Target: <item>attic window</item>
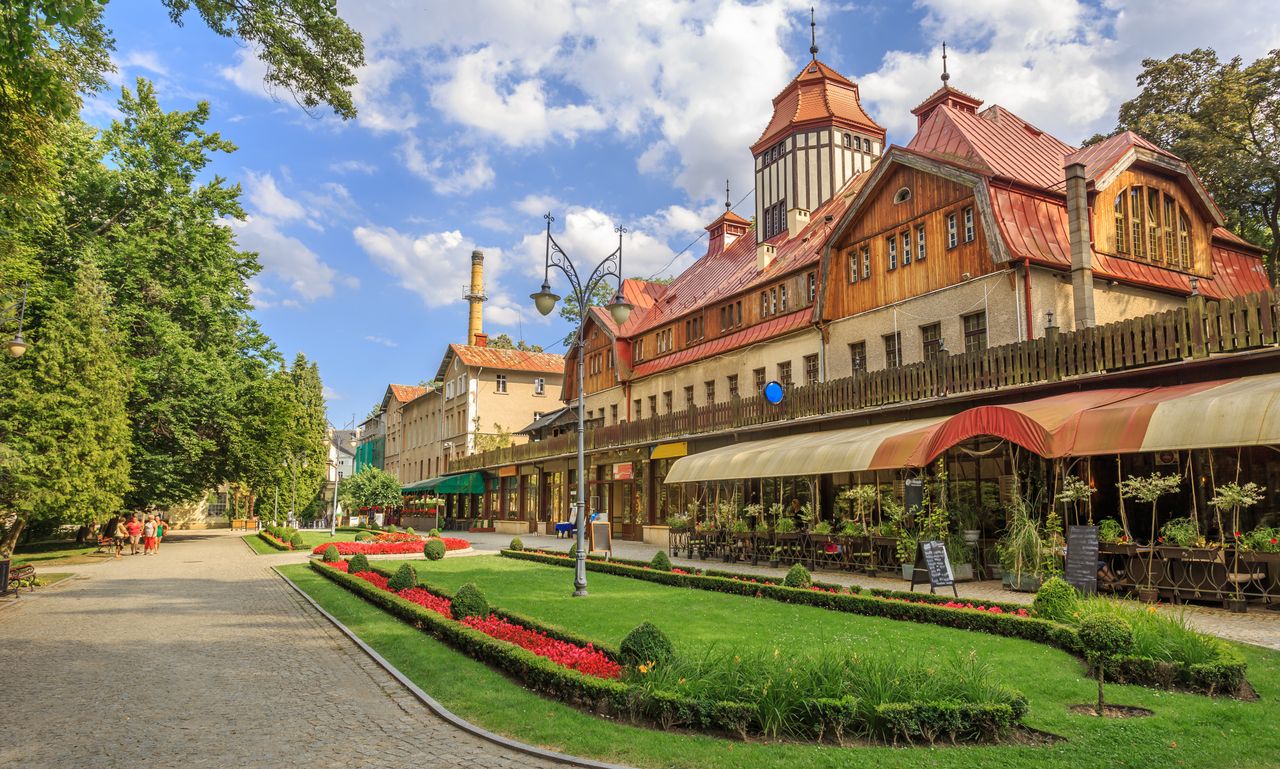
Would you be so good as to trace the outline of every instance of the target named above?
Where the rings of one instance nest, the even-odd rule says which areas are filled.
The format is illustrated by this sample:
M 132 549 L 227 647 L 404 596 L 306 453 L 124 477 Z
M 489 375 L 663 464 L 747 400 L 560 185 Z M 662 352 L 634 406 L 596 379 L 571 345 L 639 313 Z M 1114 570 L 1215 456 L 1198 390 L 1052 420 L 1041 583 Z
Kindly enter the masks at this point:
M 905 186 L 898 189 L 894 196 L 893 200 L 894 204 L 899 204 L 911 200 L 911 189 Z
M 807 72 L 810 73 L 815 73 L 818 71 L 816 65 L 812 65 L 808 68 Z

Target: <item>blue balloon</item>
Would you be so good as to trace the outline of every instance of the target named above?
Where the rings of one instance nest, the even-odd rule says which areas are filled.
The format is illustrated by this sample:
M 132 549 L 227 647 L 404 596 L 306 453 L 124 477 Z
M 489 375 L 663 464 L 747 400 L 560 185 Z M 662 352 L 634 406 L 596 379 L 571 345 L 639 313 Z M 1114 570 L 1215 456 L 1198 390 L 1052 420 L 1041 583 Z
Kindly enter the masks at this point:
M 778 381 L 771 381 L 764 387 L 763 394 L 766 400 L 770 403 L 776 405 L 781 403 L 784 397 L 785 391 L 784 387 Z

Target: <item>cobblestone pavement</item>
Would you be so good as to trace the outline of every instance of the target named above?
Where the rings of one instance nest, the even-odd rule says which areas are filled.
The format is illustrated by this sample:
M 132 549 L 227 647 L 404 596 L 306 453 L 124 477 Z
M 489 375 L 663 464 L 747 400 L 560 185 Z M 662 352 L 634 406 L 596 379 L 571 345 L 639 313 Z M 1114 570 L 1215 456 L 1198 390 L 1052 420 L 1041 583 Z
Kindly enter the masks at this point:
M 1190 623 L 1199 630 L 1225 638 L 1280 650 L 1280 612 L 1262 607 L 1251 607 L 1248 613 L 1236 614 L 1211 606 L 1187 605 L 1183 606 L 1162 606 L 1162 611 L 1185 612 Z M 958 583 L 957 591 L 963 599 L 1032 603 L 1033 594 L 1004 590 L 998 580 Z M 909 583 L 902 580 L 842 572 L 818 571 L 814 576 L 823 581 L 897 590 L 909 590 Z M 725 564 L 718 561 L 671 558 L 674 565 L 691 566 L 783 578 L 787 570 L 747 564 Z M 491 553 L 508 546 L 511 536 L 488 533 L 456 534 L 470 539 L 476 554 Z M 614 539 L 616 557 L 649 560 L 659 548 L 639 542 Z M 550 536 L 529 534 L 520 536 L 525 547 L 564 551 L 573 543 L 569 540 Z
M 0 740 L 0 766 L 33 769 L 204 767 L 321 767 L 544 767 L 553 765 L 472 736 L 439 719 L 293 592 L 269 567 L 298 557 L 253 556 L 235 533 L 177 532 L 158 554 L 57 569 L 86 576 L 0 609 L 0 668 L 6 675 L 6 712 Z

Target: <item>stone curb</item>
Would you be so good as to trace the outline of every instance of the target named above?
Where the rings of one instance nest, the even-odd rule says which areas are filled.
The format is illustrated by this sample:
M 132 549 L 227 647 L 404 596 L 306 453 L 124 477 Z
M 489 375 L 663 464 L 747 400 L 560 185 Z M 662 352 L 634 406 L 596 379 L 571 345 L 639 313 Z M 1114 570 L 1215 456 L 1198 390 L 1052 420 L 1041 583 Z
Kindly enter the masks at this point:
M 589 769 L 634 769 L 624 765 L 601 762 L 551 751 L 507 738 L 466 721 L 450 711 L 415 684 L 335 617 L 322 608 L 311 596 L 273 567 L 272 571 L 372 659 L 402 685 L 432 712 L 458 729 L 495 744 L 528 755 L 561 764 Z

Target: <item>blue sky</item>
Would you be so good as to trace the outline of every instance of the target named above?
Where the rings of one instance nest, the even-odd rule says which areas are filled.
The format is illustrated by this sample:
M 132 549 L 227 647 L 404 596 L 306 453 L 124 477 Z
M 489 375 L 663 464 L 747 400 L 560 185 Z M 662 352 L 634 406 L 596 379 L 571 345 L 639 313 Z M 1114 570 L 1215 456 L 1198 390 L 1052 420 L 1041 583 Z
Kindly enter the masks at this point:
M 555 212 L 557 239 L 582 266 L 612 251 L 616 222 L 630 228 L 624 247 L 627 275 L 665 275 L 684 268 L 705 249 L 702 241 L 680 253 L 722 209 L 724 179 L 729 177 L 740 213 L 751 213 L 749 149 L 771 115 L 771 100 L 809 57 L 808 3 L 768 0 L 574 2 L 570 0 L 373 0 L 339 3 L 339 13 L 365 35 L 368 62 L 355 95 L 361 116 L 345 123 L 322 110 L 306 115 L 286 93 L 266 90 L 253 50 L 209 33 L 197 18 L 175 27 L 158 0 L 113 0 L 105 16 L 117 39 L 115 91 L 86 104 L 85 117 L 100 126 L 110 120 L 119 86 L 142 76 L 156 81 L 164 106 L 181 110 L 202 99 L 212 104 L 211 126 L 240 147 L 210 169 L 244 186 L 245 221 L 229 222 L 243 248 L 258 251 L 265 270 L 254 284 L 256 315 L 287 357 L 301 350 L 319 363 L 335 425 L 362 418 L 389 382 L 414 383 L 433 375 L 445 345 L 466 336 L 465 282 L 472 248 L 487 254 L 486 329 L 552 347 L 565 334 L 559 320 L 538 317 L 526 297 L 541 282 L 543 211 Z M 940 43 L 947 39 L 953 85 L 1011 110 L 1072 144 L 1113 124 L 1119 103 L 1133 95 L 1141 60 L 1202 46 L 1250 59 L 1280 46 L 1280 24 L 1271 1 L 1209 3 L 1162 0 L 920 0 L 907 2 L 833 2 L 817 4 L 819 58 L 860 83 L 863 104 L 899 145 L 908 142 L 915 122 L 908 110 L 938 86 Z

